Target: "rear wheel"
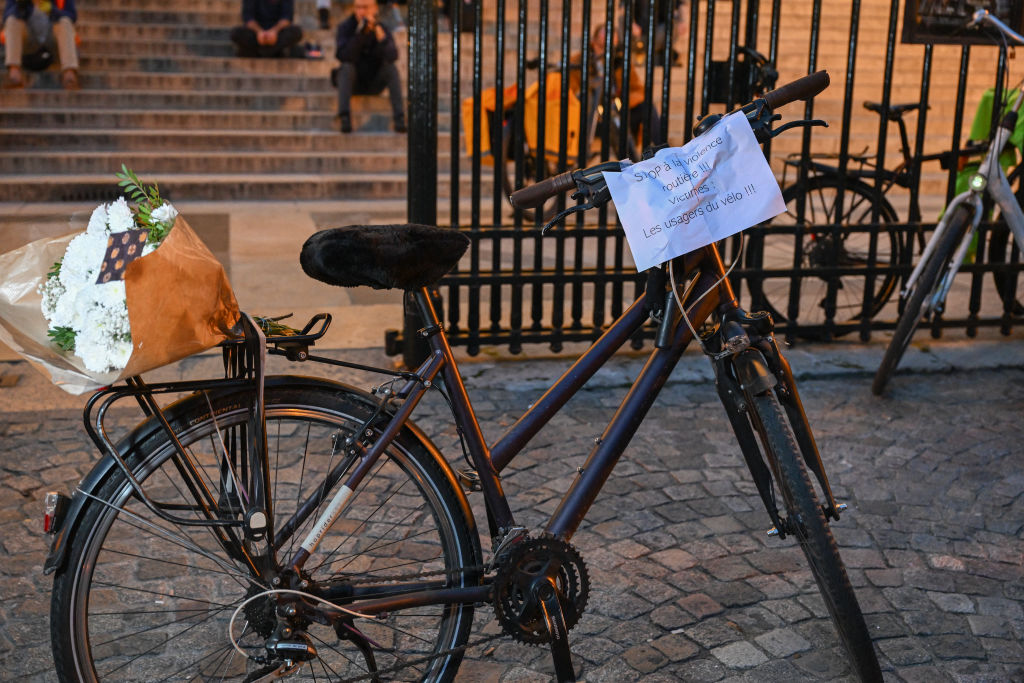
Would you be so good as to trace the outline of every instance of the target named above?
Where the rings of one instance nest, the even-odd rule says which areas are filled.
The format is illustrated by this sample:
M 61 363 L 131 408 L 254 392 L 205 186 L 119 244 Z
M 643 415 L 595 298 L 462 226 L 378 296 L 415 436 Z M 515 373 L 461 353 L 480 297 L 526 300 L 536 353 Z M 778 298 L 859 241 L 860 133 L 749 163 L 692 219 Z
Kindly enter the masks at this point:
M 829 614 L 853 668 L 862 681 L 882 681 L 882 676 L 869 632 L 834 539 L 806 471 L 795 437 L 782 409 L 772 392 L 751 397 L 764 447 L 768 453 L 777 487 L 786 512 L 787 532 L 795 537 L 808 562 Z
M 351 455 L 352 445 L 377 438 L 379 426 L 366 423 L 374 414 L 374 404 L 360 393 L 338 388 L 273 386 L 268 378 L 266 414 L 277 582 L 269 581 L 244 558 L 260 554 L 258 542 L 244 543 L 238 526 L 228 528 L 226 541 L 208 527 L 178 525 L 160 518 L 139 500 L 120 469 L 112 468 L 105 483 L 95 490 L 70 540 L 68 561 L 55 577 L 51 609 L 51 627 L 57 670 L 62 681 L 253 680 L 284 663 L 267 648 L 278 637 L 310 645 L 316 652 L 289 680 L 336 680 L 399 667 L 412 660 L 428 659 L 380 676 L 384 680 L 452 680 L 463 654 L 456 650 L 467 642 L 474 606 L 438 605 L 399 610 L 378 619 L 345 618 L 322 600 L 344 607 L 354 593 L 381 595 L 401 591 L 404 584 L 438 583 L 440 588 L 472 585 L 479 582 L 479 546 L 464 508 L 435 453 L 411 430 L 404 430 L 364 480 L 303 568 L 301 591 L 317 597 L 298 600 L 272 590 L 300 583 L 286 581 L 292 557 L 317 517 L 295 514 L 326 481 L 332 481 L 327 497 L 341 485 L 334 481 L 359 459 Z M 232 442 L 245 443 L 247 399 L 245 393 L 189 397 L 165 410 L 169 420 L 214 501 L 213 518 L 238 520 L 243 506 L 222 453 Z M 163 431 L 151 421 L 120 445 L 127 462 L 145 491 L 169 513 L 192 519 L 204 518 L 178 467 L 176 454 Z
M 970 225 L 970 211 L 962 204 L 953 209 L 956 213 L 951 217 L 944 233 L 917 280 L 897 323 L 895 330 L 872 383 L 872 392 L 876 395 L 881 395 L 893 374 L 907 348 L 915 330 L 924 315 L 924 304 L 933 293 L 953 255 L 956 248 Z
M 787 210 L 764 225 L 764 233 L 751 235 L 746 258 L 747 267 L 754 270 L 792 270 L 798 267 L 805 272 L 802 277 L 764 277 L 754 274 L 749 281 L 753 310 L 768 310 L 777 321 L 793 321 L 801 327 L 819 327 L 829 322 L 844 323 L 875 315 L 891 297 L 898 280 L 896 273 L 870 274 L 872 232 L 856 228 L 870 225 L 876 216 L 881 226 L 874 244 L 874 268 L 882 268 L 899 263 L 902 255 L 902 240 L 883 226 L 897 222 L 896 212 L 887 200 L 870 187 L 852 180 L 845 182 L 842 213 L 838 210 L 839 178 L 824 176 L 810 178 L 805 185 L 791 185 L 782 193 Z M 805 331 L 800 336 L 817 338 L 825 335 L 822 331 Z M 865 306 L 865 290 L 870 280 L 873 292 Z M 795 287 L 798 291 L 795 311 L 790 309 Z M 786 232 L 773 232 L 772 228 L 790 226 Z M 802 221 L 797 213 L 801 204 L 804 208 Z M 819 230 L 824 226 L 836 226 L 835 230 Z

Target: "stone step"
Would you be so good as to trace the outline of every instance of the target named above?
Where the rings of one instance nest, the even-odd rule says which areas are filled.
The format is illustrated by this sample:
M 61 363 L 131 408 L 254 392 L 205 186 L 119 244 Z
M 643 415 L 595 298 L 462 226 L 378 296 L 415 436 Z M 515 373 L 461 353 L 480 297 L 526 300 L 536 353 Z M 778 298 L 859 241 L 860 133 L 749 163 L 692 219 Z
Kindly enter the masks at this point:
M 205 3 L 174 3 L 169 10 L 166 2 L 162 7 L 139 7 L 133 2 L 126 8 L 123 3 L 111 3 L 107 6 L 94 4 L 86 10 L 80 11 L 79 19 L 77 23 L 79 27 L 104 26 L 115 26 L 121 24 L 129 24 L 135 26 L 150 26 L 185 25 L 199 27 L 229 27 L 241 24 L 240 2 L 234 8 L 222 7 L 207 7 Z M 301 20 L 301 15 L 296 14 L 296 21 Z
M 97 51 L 80 54 L 82 76 L 92 73 L 113 72 L 167 73 L 186 73 L 198 76 L 208 74 L 239 75 L 247 74 L 269 76 L 314 77 L 326 77 L 335 62 L 332 50 L 323 60 L 305 59 L 253 59 L 228 56 L 200 56 L 189 54 L 176 55 L 129 56 L 108 48 L 102 52 Z
M 344 136 L 335 131 L 253 131 L 235 130 L 111 129 L 23 128 L 0 128 L 0 150 L 36 152 L 40 150 L 83 151 L 91 150 L 159 154 L 172 151 L 210 151 L 231 152 L 239 150 L 255 150 L 303 153 L 323 153 L 338 152 L 361 153 L 387 150 L 390 155 L 406 157 L 405 145 L 395 146 L 396 138 L 394 132 L 358 130 Z M 439 133 L 439 149 L 443 153 L 450 149 L 450 136 L 446 133 Z
M 214 40 L 177 41 L 160 39 L 141 39 L 131 34 L 127 38 L 120 36 L 95 37 L 83 36 L 79 48 L 79 55 L 95 55 L 114 54 L 139 57 L 146 56 L 162 57 L 175 56 L 198 56 L 231 57 L 235 56 L 235 50 L 225 34 L 222 38 Z
M 215 93 L 249 93 L 265 91 L 275 93 L 299 92 L 309 95 L 326 95 L 336 98 L 336 91 L 329 81 L 328 70 L 313 74 L 215 73 L 211 72 L 189 73 L 149 73 L 140 71 L 114 70 L 99 71 L 83 65 L 80 71 L 79 79 L 82 90 L 115 92 L 120 102 L 123 91 L 145 92 L 158 91 L 162 92 Z M 33 75 L 33 89 L 60 89 L 59 72 L 53 69 Z
M 157 110 L 170 111 L 190 109 L 223 110 L 246 112 L 280 111 L 284 112 L 331 111 L 335 109 L 336 96 L 330 90 L 310 93 L 295 90 L 279 92 L 194 92 L 187 90 L 163 91 L 110 91 L 103 89 L 84 89 L 76 91 L 23 90 L 9 91 L 4 94 L 5 106 L 13 108 L 41 108 L 66 107 L 77 111 L 118 108 L 125 111 L 136 110 Z
M 240 16 L 240 3 L 236 0 L 175 0 L 174 7 L 186 11 L 206 11 L 232 13 L 236 16 Z M 167 0 L 131 0 L 131 7 L 137 10 L 165 10 L 168 6 Z M 316 0 L 295 0 L 295 17 L 314 16 L 316 12 Z M 93 0 L 89 3 L 90 9 L 115 10 L 124 7 L 124 0 Z
M 115 150 L 117 151 L 36 152 L 30 155 L 9 151 L 0 152 L 0 174 L 28 175 L 116 173 L 123 163 L 140 174 L 158 178 L 173 174 L 355 174 L 374 175 L 406 172 L 407 154 L 388 151 L 283 152 L 251 151 L 198 151 L 160 152 Z M 447 172 L 449 154 L 438 153 L 439 172 Z
M 165 129 L 192 130 L 297 131 L 301 132 L 336 131 L 338 126 L 334 103 L 318 111 L 258 111 L 181 109 L 172 111 L 159 109 L 130 111 L 119 109 L 89 109 L 73 110 L 49 107 L 11 108 L 0 109 L 0 128 L 64 128 L 70 131 L 81 129 Z M 390 125 L 390 115 L 381 112 L 373 113 L 377 98 L 361 98 L 353 103 L 353 124 L 359 130 L 378 132 L 386 130 Z M 450 123 L 450 117 L 442 116 L 439 120 L 439 128 L 444 131 Z
M 407 197 L 407 175 L 402 173 L 359 174 L 165 174 L 152 179 L 159 183 L 162 195 L 172 200 L 205 201 L 220 201 L 281 200 L 288 201 L 360 199 L 398 199 Z M 14 175 L 0 174 L 0 202 L 35 203 L 39 202 L 110 201 L 119 196 L 116 180 L 110 173 L 73 175 Z M 447 196 L 451 190 L 448 174 L 438 174 L 438 191 L 440 196 Z M 468 187 L 469 175 L 460 180 L 460 186 Z M 482 191 L 489 193 L 490 183 L 485 183 Z
M 76 31 L 84 41 L 116 41 L 118 47 L 124 47 L 125 54 L 134 54 L 133 48 L 136 44 L 147 41 L 174 42 L 188 45 L 215 42 L 232 47 L 229 37 L 230 26 L 210 26 L 183 24 L 153 25 L 139 25 L 124 23 L 100 23 L 83 21 L 76 24 Z

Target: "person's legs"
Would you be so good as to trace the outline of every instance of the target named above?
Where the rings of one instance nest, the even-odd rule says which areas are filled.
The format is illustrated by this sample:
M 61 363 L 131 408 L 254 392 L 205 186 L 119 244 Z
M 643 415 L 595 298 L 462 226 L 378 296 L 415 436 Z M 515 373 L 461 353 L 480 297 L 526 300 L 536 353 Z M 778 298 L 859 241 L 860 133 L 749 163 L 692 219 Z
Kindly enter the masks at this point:
M 75 32 L 73 22 L 67 17 L 61 17 L 53 27 L 53 34 L 55 39 L 57 51 L 62 70 L 73 69 L 78 69 L 79 63 L 75 41 Z
M 325 30 L 329 29 L 330 11 L 330 0 L 317 0 L 316 4 L 318 17 L 319 18 L 320 28 Z
M 270 47 L 270 56 L 278 57 L 285 56 L 290 56 L 292 48 L 298 44 L 302 37 L 302 28 L 294 24 L 291 24 L 279 30 L 276 43 Z
M 77 90 L 79 86 L 77 71 L 79 66 L 77 50 L 75 43 L 75 34 L 73 22 L 67 17 L 61 17 L 53 27 L 52 36 L 55 43 L 62 71 L 61 83 L 64 88 L 70 90 Z
M 387 88 L 389 96 L 395 132 L 406 132 L 404 103 L 400 76 L 396 65 L 392 62 L 383 64 L 366 90 L 369 94 L 377 94 Z
M 26 25 L 24 21 L 10 15 L 4 23 L 5 45 L 5 65 L 7 69 L 7 76 L 4 83 L 5 88 L 20 88 L 25 86 L 25 79 L 21 64 L 24 52 L 24 46 L 26 34 Z
M 356 77 L 356 73 L 355 64 L 348 62 L 342 62 L 338 68 L 337 76 L 338 98 L 338 113 L 341 120 L 341 131 L 346 133 L 351 131 L 350 102 Z
M 230 39 L 236 46 L 236 52 L 238 57 L 257 57 L 259 46 L 257 41 L 256 32 L 245 26 L 237 26 L 230 32 Z

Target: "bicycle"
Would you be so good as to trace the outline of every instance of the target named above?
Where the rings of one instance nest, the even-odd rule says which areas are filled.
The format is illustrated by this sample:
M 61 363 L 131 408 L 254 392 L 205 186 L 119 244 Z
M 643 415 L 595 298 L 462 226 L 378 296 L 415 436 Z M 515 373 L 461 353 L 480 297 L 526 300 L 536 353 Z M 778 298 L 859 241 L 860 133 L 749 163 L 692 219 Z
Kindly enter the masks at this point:
M 785 170 L 807 168 L 811 176 L 784 187 L 783 196 L 788 211 L 765 225 L 766 230 L 751 235 L 745 263 L 754 273 L 749 282 L 753 307 L 768 310 L 779 321 L 799 321 L 802 327 L 827 328 L 802 332 L 806 337 L 839 336 L 855 328 L 848 324 L 878 314 L 896 292 L 899 279 L 897 266 L 910 263 L 914 241 L 889 228 L 899 222 L 899 215 L 886 196 L 893 187 L 916 188 L 920 164 L 937 160 L 944 170 L 986 150 L 985 145 L 969 143 L 962 150 L 916 155 L 912 153 L 904 115 L 919 110 L 923 103 L 884 104 L 865 101 L 864 108 L 897 124 L 902 160 L 893 170 L 878 166 L 873 157 L 862 152 L 848 157 L 855 167 L 843 169 L 824 161 L 829 155 L 816 155 L 809 160 L 795 158 L 785 159 Z M 1008 230 L 993 230 L 988 251 L 990 262 L 1003 262 L 1007 253 Z M 909 192 L 908 221 L 918 223 L 922 216 L 917 192 Z M 799 265 L 803 271 L 798 279 L 766 278 L 761 273 L 777 270 L 790 270 Z M 1012 295 L 1013 284 L 994 272 L 1000 296 Z M 1011 174 L 1010 181 L 1015 184 L 1024 173 L 1024 165 L 1018 165 Z M 870 295 L 867 291 L 868 269 L 881 271 L 872 279 Z M 878 224 L 877 237 L 874 230 L 864 229 Z
M 874 394 L 881 395 L 897 367 L 920 321 L 943 312 L 946 298 L 985 212 L 983 200 L 986 196 L 999 207 L 1002 220 L 1009 226 L 1018 245 L 1024 244 L 1024 214 L 999 160 L 1016 125 L 1019 110 L 1024 100 L 1023 82 L 1015 88 L 1018 92 L 1013 104 L 992 133 L 984 159 L 970 179 L 967 190 L 957 195 L 944 210 L 942 218 L 930 238 L 919 261 L 907 279 L 901 292 L 901 300 L 905 302 L 891 340 L 873 380 L 872 389 Z M 1018 44 L 1024 44 L 1024 38 L 986 10 L 978 10 L 972 16 L 968 28 L 988 26 L 997 30 L 1001 36 Z M 1008 292 L 1003 289 L 1001 296 L 1006 304 Z
M 337 228 L 317 233 L 304 244 L 301 261 L 308 275 L 332 285 L 387 287 L 411 291 L 430 353 L 415 371 L 374 368 L 315 355 L 310 351 L 331 320 L 322 313 L 294 333 L 265 335 L 260 325 L 243 317 L 244 338 L 224 342 L 225 378 L 152 384 L 137 378 L 96 392 L 83 413 L 88 435 L 105 456 L 71 496 L 48 494 L 48 525 L 55 535 L 44 569 L 55 574 L 51 618 L 56 671 L 62 681 L 173 678 L 451 681 L 467 648 L 504 636 L 550 647 L 558 680 L 575 680 L 567 636 L 586 608 L 590 586 L 586 564 L 570 540 L 686 347 L 696 336 L 712 360 L 719 394 L 776 536 L 797 538 L 855 672 L 864 680 L 882 680 L 873 645 L 828 524 L 845 508 L 835 501 L 790 369 L 777 346 L 768 313 L 747 314 L 738 305 L 714 244 L 651 271 L 651 285 L 501 438 L 487 445 L 433 301 L 434 287 L 468 249 L 468 237 L 450 229 L 412 225 Z M 653 316 L 659 331 L 650 359 L 542 532 L 534 535 L 518 523 L 502 490 L 501 471 L 604 363 Z M 429 391 L 439 391 L 449 405 L 469 468 L 456 472 L 410 416 Z M 267 352 L 297 362 L 326 363 L 380 373 L 386 378 L 370 392 L 312 376 L 264 376 Z M 591 208 L 609 200 L 600 165 L 550 178 L 514 194 L 513 201 L 539 202 L 573 187 Z M 819 72 L 769 93 L 745 110 L 761 141 L 770 138 L 774 109 L 794 100 L 811 97 L 828 85 L 827 73 Z M 115 445 L 104 423 L 114 404 L 136 399 L 148 417 Z M 474 608 L 486 603 L 495 610 L 502 632 L 469 641 Z M 482 494 L 492 552 L 485 557 L 468 497 L 470 490 Z M 164 407 L 157 398 L 183 392 L 188 395 Z M 685 291 L 676 287 L 675 274 L 684 275 Z

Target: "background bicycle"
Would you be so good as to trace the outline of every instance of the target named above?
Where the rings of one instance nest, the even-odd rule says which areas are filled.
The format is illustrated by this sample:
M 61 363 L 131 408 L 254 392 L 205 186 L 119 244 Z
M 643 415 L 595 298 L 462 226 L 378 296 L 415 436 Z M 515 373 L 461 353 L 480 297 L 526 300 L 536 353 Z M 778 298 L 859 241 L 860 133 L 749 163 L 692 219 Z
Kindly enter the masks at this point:
M 890 342 L 873 380 L 872 391 L 881 395 L 895 370 L 915 330 L 922 319 L 939 319 L 945 307 L 945 302 L 955 277 L 971 248 L 978 226 L 986 214 L 986 199 L 998 207 L 1001 218 L 1014 234 L 1017 245 L 1024 243 L 1024 210 L 1014 194 L 1001 163 L 1000 158 L 1017 126 L 1018 114 L 1024 99 L 1021 82 L 1014 90 L 1012 105 L 992 131 L 985 157 L 968 179 L 966 189 L 955 197 L 947 207 L 913 271 L 906 281 L 900 296 L 904 306 Z M 977 10 L 969 26 L 990 31 L 1000 40 L 1024 44 L 1024 38 L 985 10 Z M 1006 306 L 1011 307 L 1012 291 L 1007 287 L 1000 292 Z
M 986 144 L 969 140 L 964 150 L 914 155 L 904 116 L 921 108 L 919 103 L 885 105 L 864 101 L 864 109 L 887 118 L 897 126 L 902 161 L 892 169 L 878 167 L 875 157 L 864 152 L 850 155 L 845 169 L 840 169 L 828 156 L 814 155 L 804 162 L 799 156 L 785 160 L 783 183 L 787 211 L 753 234 L 746 253 L 746 266 L 756 271 L 780 271 L 799 268 L 799 276 L 780 278 L 750 276 L 749 285 L 753 304 L 768 309 L 780 321 L 799 320 L 806 337 L 826 338 L 852 330 L 841 325 L 878 315 L 898 289 L 901 271 L 913 261 L 913 254 L 924 247 L 926 233 L 918 189 L 922 164 L 937 161 L 942 169 L 957 169 L 956 192 L 963 190 Z M 987 234 L 987 252 L 979 255 L 994 263 L 1005 262 L 1010 253 L 1009 232 L 1001 219 Z M 986 108 L 983 99 L 970 136 L 983 141 L 991 114 L 991 90 Z M 1019 179 L 1024 173 L 1014 148 L 1007 148 L 1011 185 L 1020 188 Z M 1002 271 L 992 273 L 1001 297 L 1014 297 L 1014 285 Z M 909 190 L 900 202 L 902 215 L 886 197 L 893 188 Z M 913 225 L 908 232 L 896 226 L 902 221 Z M 1020 304 L 1015 302 L 1011 310 L 1020 311 Z

